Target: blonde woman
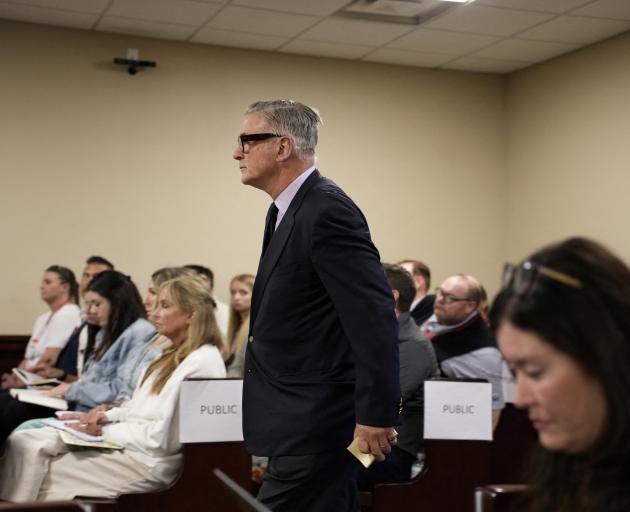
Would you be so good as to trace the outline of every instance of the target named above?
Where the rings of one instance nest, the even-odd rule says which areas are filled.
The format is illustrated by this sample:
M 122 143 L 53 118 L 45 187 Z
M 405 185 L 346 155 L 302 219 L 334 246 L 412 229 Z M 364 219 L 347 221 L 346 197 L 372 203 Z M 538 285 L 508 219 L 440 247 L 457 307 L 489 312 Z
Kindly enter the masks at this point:
M 246 340 L 248 335 L 252 293 L 254 282 L 254 276 L 250 274 L 241 274 L 236 276 L 231 280 L 230 287 L 230 308 L 227 339 L 229 348 L 229 356 L 227 361 L 228 369 L 228 377 L 239 378 L 243 378 L 244 368 L 245 352 L 247 344 Z
M 6 446 L 6 454 L 0 465 L 0 499 L 12 501 L 47 501 L 71 499 L 80 495 L 111 498 L 124 493 L 151 491 L 168 485 L 176 478 L 181 464 L 181 446 L 177 437 L 176 412 L 180 387 L 183 380 L 190 377 L 219 378 L 226 377 L 221 351 L 221 339 L 214 316 L 214 303 L 207 287 L 198 277 L 182 276 L 165 282 L 159 289 L 157 305 L 154 311 L 154 320 L 159 332 L 171 340 L 171 344 L 149 365 L 131 400 L 121 406 L 99 414 L 89 425 L 78 424 L 77 430 L 102 435 L 106 440 L 124 446 L 123 450 L 90 450 L 70 451 L 52 428 L 19 431 L 11 435 Z

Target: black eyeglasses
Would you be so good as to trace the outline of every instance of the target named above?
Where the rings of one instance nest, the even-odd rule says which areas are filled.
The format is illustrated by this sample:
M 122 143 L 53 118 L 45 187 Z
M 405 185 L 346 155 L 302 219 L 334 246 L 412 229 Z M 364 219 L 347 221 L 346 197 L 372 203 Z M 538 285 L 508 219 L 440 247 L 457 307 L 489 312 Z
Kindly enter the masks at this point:
M 583 283 L 578 279 L 569 275 L 545 266 L 536 264 L 529 261 L 526 261 L 519 265 L 514 265 L 507 262 L 504 266 L 502 281 L 502 288 L 505 289 L 509 288 L 518 295 L 527 293 L 539 275 L 542 275 L 555 281 L 574 288 L 579 289 L 583 287 Z
M 256 133 L 252 134 L 243 134 L 239 135 L 237 139 L 239 147 L 243 153 L 249 152 L 249 147 L 245 148 L 247 143 L 253 141 L 261 141 L 271 139 L 271 138 L 282 137 L 282 135 L 273 133 Z
M 475 302 L 475 300 L 469 298 L 457 297 L 451 294 L 446 293 L 439 287 L 435 289 L 436 299 L 441 297 L 445 304 L 451 304 L 457 302 L 462 302 L 466 301 Z

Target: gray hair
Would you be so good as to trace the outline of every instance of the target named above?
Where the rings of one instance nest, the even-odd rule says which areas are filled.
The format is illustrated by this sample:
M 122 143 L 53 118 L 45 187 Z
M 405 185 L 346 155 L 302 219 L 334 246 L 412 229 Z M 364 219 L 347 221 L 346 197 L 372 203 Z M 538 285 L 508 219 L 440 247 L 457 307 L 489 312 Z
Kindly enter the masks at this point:
M 252 104 L 248 107 L 246 114 L 259 113 L 266 119 L 271 130 L 283 135 L 290 135 L 294 140 L 294 153 L 300 160 L 309 160 L 315 156 L 315 150 L 318 140 L 318 126 L 323 123 L 317 110 L 301 103 L 290 100 L 272 100 L 268 101 L 259 101 Z

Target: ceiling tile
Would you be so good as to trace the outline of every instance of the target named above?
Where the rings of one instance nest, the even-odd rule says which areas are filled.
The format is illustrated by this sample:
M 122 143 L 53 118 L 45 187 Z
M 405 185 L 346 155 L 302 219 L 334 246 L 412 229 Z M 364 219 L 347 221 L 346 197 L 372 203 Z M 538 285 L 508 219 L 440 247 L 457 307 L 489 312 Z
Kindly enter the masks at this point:
M 630 20 L 630 1 L 626 0 L 599 0 L 582 8 L 574 10 L 571 14 L 588 16 L 601 17 L 622 20 Z
M 437 54 L 427 53 L 398 49 L 383 48 L 375 51 L 366 56 L 362 60 L 367 61 L 403 65 L 407 66 L 428 67 L 435 67 L 444 64 L 453 58 L 444 54 Z
M 564 43 L 548 42 L 514 39 L 506 39 L 474 53 L 472 56 L 479 57 L 507 60 L 517 60 L 527 62 L 541 62 L 568 52 L 575 50 L 579 46 Z
M 207 22 L 209 18 L 221 8 L 221 4 L 214 4 L 183 0 L 174 1 L 170 0 L 115 0 L 111 7 L 108 9 L 106 14 L 111 16 L 132 18 L 147 21 L 191 25 L 199 25 Z
M 619 21 L 597 18 L 592 18 L 572 16 L 560 16 L 550 21 L 522 33 L 517 36 L 521 39 L 527 39 L 578 44 L 589 44 L 612 36 L 630 29 L 630 21 Z
M 224 9 L 207 24 L 211 28 L 277 36 L 293 37 L 317 22 L 320 18 L 302 15 L 281 13 L 257 9 L 229 6 Z
M 0 18 L 33 23 L 38 23 L 51 25 L 84 29 L 88 29 L 92 27 L 98 19 L 97 14 L 77 13 L 68 11 L 23 5 L 0 3 Z
M 238 5 L 273 10 L 310 15 L 323 16 L 327 16 L 346 6 L 350 0 L 319 0 L 315 1 L 311 0 L 233 0 L 231 5 Z
M 334 43 L 296 39 L 281 47 L 279 51 L 290 53 L 294 53 L 317 56 L 351 59 L 357 59 L 374 49 L 374 47 L 365 46 Z
M 530 63 L 508 60 L 487 59 L 474 57 L 461 57 L 441 67 L 447 69 L 493 73 L 509 73 L 526 67 L 530 65 Z
M 381 23 L 369 21 L 363 21 L 348 19 L 344 19 L 328 18 L 301 35 L 300 39 L 316 40 L 321 41 L 365 45 L 374 47 L 383 45 L 411 30 L 411 26 L 388 23 Z
M 284 37 L 255 34 L 221 30 L 204 27 L 191 40 L 191 42 L 223 46 L 254 49 L 272 51 L 288 40 Z
M 49 7 L 54 9 L 75 11 L 85 13 L 100 14 L 109 3 L 109 0 L 11 0 L 10 3 L 43 7 Z
M 425 27 L 493 35 L 509 36 L 549 19 L 554 15 L 550 14 L 503 9 L 472 4 L 468 4 L 447 13 L 443 16 L 428 22 Z
M 591 0 L 476 0 L 476 4 L 507 8 L 519 9 L 524 10 L 555 13 L 564 13 L 572 9 L 583 5 Z
M 192 35 L 197 27 L 178 24 L 171 24 L 154 22 L 110 16 L 106 16 L 98 23 L 97 30 L 105 32 L 121 33 L 147 37 L 176 40 L 185 40 Z
M 492 43 L 501 40 L 498 37 L 438 30 L 420 28 L 393 41 L 386 46 L 390 48 L 397 48 L 418 51 L 441 53 L 452 55 L 464 55 L 479 49 Z

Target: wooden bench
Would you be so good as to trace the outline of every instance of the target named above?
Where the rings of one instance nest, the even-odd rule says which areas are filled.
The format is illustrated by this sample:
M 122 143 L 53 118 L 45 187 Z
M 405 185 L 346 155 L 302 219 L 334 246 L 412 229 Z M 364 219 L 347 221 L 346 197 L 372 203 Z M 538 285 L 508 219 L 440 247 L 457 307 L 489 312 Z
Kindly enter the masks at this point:
M 94 509 L 92 505 L 83 503 L 76 501 L 61 501 L 57 502 L 48 502 L 26 503 L 0 503 L 0 510 L 4 511 L 29 512 L 93 512 Z
M 219 468 L 245 489 L 251 489 L 251 457 L 246 450 L 243 442 L 230 442 L 228 443 L 201 443 L 184 445 L 184 460 L 181 474 L 169 487 L 155 492 L 127 494 L 119 496 L 116 500 L 103 500 L 84 497 L 78 499 L 91 505 L 96 511 L 137 512 L 189 512 L 203 510 L 207 512 L 241 512 L 233 498 L 213 473 L 213 468 Z
M 529 486 L 521 484 L 509 484 L 507 485 L 492 485 L 480 487 L 475 490 L 475 512 L 519 512 L 527 509 L 527 496 L 526 492 Z
M 371 492 L 361 493 L 362 509 L 374 512 L 388 512 L 392 510 L 404 510 L 415 504 L 424 512 L 473 512 L 475 504 L 474 498 L 475 488 L 497 482 L 507 484 L 522 483 L 524 479 L 526 461 L 535 443 L 536 433 L 527 419 L 526 413 L 509 404 L 503 411 L 492 442 L 478 441 L 450 441 L 426 440 L 425 445 L 425 464 L 420 474 L 408 482 L 392 484 L 377 484 Z
M 0 373 L 8 373 L 21 362 L 24 357 L 26 346 L 30 338 L 30 335 L 0 335 Z
M 362 509 L 376 512 L 387 512 L 393 510 L 422 510 L 422 512 L 473 512 L 474 508 L 473 496 L 475 488 L 488 482 L 490 471 L 490 442 L 482 441 L 450 441 L 432 440 L 425 443 L 425 463 L 421 473 L 409 482 L 390 484 L 375 484 L 373 491 L 368 493 L 360 493 Z

